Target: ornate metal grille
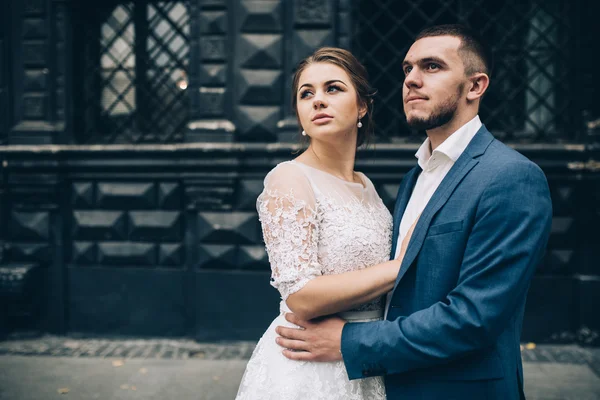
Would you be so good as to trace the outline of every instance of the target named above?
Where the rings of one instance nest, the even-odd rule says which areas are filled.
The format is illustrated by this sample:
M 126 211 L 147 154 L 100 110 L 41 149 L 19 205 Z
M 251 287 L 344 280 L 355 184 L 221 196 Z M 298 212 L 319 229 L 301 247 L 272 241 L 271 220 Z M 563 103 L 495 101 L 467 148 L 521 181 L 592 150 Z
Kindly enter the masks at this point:
M 84 35 L 81 43 L 84 49 L 82 79 L 84 83 L 82 90 L 83 104 L 75 107 L 81 107 L 79 132 L 84 132 L 78 141 L 89 143 L 160 143 L 181 141 L 188 115 L 187 76 L 189 44 L 189 16 L 187 3 L 183 1 L 138 1 L 117 4 L 112 3 L 102 12 L 85 13 Z
M 354 33 L 353 47 L 370 72 L 372 83 L 379 91 L 375 117 L 378 136 L 384 140 L 411 136 L 410 130 L 406 125 L 401 102 L 403 78 L 401 63 L 408 49 L 419 31 L 427 26 L 446 23 L 462 23 L 480 32 L 493 51 L 495 60 L 491 86 L 482 104 L 480 113 L 487 126 L 498 136 L 508 140 L 577 141 L 583 123 L 576 92 L 568 89 L 579 87 L 577 80 L 579 76 L 575 60 L 577 41 L 574 5 L 564 0 L 360 0 L 355 11 L 357 27 Z

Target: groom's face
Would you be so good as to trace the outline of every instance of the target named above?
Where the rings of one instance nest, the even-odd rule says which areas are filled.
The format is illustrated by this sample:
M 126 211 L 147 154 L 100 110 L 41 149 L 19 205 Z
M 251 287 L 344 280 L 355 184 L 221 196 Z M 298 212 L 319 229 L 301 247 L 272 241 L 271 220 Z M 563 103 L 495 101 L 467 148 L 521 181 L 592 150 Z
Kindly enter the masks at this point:
M 419 39 L 410 48 L 403 62 L 403 70 L 405 77 L 403 88 L 403 105 L 408 125 L 417 130 L 427 130 L 436 128 L 447 123 L 460 113 L 466 94 L 464 90 L 467 82 L 463 62 L 458 52 L 461 42 L 459 38 L 451 36 L 436 36 Z

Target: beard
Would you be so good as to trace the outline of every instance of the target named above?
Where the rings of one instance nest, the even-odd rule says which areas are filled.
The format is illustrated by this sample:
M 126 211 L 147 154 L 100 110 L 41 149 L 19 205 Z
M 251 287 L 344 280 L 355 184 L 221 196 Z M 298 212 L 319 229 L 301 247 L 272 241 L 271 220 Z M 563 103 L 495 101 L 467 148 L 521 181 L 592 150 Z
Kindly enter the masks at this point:
M 421 131 L 424 130 L 430 130 L 445 125 L 453 119 L 456 113 L 458 106 L 460 94 L 464 86 L 465 85 L 460 85 L 456 96 L 452 97 L 435 109 L 432 112 L 427 118 L 418 118 L 407 119 L 407 123 L 410 128 Z

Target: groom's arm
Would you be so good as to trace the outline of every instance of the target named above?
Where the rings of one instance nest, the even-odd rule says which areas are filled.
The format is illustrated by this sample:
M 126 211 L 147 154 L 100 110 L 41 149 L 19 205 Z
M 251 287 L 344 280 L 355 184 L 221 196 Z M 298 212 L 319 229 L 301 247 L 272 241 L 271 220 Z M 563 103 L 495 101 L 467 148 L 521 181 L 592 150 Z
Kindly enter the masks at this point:
M 519 163 L 502 172 L 485 190 L 478 206 L 474 224 L 466 246 L 458 284 L 445 300 L 409 316 L 390 321 L 346 324 L 343 329 L 341 348 L 348 375 L 352 379 L 373 375 L 394 374 L 444 363 L 490 345 L 503 330 L 517 308 L 524 300 L 533 273 L 544 252 L 551 225 L 551 202 L 547 182 L 541 170 L 534 163 Z

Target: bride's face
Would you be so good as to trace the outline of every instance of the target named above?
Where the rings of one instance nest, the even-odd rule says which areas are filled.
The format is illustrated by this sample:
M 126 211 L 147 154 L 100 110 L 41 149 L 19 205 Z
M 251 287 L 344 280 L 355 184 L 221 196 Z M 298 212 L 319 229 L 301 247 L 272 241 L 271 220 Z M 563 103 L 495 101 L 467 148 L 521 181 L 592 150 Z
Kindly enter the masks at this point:
M 330 63 L 321 62 L 311 64 L 300 74 L 298 89 L 296 94 L 297 102 L 297 110 L 302 129 L 314 140 L 332 141 L 347 140 L 356 142 L 358 119 L 363 117 L 367 108 L 359 106 L 357 93 L 348 74 L 340 67 Z

